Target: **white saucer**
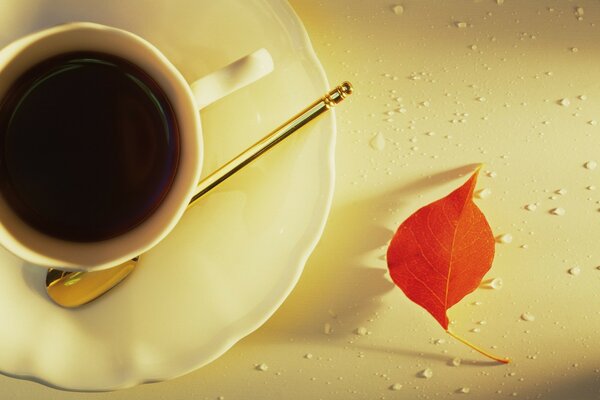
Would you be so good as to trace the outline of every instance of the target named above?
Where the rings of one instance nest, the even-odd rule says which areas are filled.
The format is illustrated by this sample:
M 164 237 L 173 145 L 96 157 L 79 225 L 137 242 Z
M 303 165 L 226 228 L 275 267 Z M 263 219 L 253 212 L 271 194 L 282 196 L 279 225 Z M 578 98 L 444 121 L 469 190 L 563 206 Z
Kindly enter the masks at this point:
M 0 370 L 7 375 L 29 379 L 56 387 L 79 390 L 109 390 L 177 377 L 212 361 L 267 320 L 291 291 L 323 230 L 332 199 L 335 130 L 334 115 L 330 113 L 298 133 L 206 197 L 198 206 L 188 211 L 173 233 L 155 249 L 144 255 L 132 276 L 108 295 L 79 310 L 66 310 L 54 305 L 46 297 L 44 287 L 45 269 L 24 263 L 0 248 L 0 316 Z M 275 71 L 270 76 L 202 111 L 205 146 L 204 173 L 210 172 L 328 90 L 323 70 L 314 53 L 301 23 L 287 2 L 271 0 L 225 0 L 133 1 L 23 0 L 2 5 L 0 46 L 34 30 L 69 21 L 88 20 L 127 29 L 151 41 L 169 57 L 189 82 L 258 48 L 266 47 L 274 57 Z

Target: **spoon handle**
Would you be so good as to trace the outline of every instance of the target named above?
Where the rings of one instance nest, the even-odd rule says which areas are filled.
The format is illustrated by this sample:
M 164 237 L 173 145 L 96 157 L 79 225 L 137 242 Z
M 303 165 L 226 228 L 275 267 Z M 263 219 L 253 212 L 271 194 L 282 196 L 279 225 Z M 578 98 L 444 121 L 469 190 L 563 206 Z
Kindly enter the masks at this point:
M 189 207 L 193 206 L 198 199 L 261 155 L 305 125 L 323 113 L 339 103 L 352 93 L 353 89 L 349 82 L 344 82 L 335 88 L 281 125 L 276 129 L 203 179 L 199 184 L 197 188 L 196 193 L 192 198 L 188 206 Z
M 340 102 L 353 92 L 350 82 L 345 82 L 340 85 L 296 115 L 259 141 L 201 181 L 188 206 L 191 207 L 203 195 L 303 126 Z M 126 278 L 134 269 L 137 264 L 139 257 L 135 258 L 124 263 L 108 269 L 98 271 L 84 272 L 63 271 L 59 269 L 49 269 L 46 278 L 46 290 L 49 297 L 57 304 L 67 308 L 75 308 L 91 302 L 107 292 Z

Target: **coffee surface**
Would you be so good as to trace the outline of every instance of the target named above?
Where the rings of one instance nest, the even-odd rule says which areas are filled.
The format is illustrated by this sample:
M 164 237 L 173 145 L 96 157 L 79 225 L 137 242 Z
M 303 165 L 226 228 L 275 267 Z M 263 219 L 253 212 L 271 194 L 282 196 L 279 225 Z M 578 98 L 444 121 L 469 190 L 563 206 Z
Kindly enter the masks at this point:
M 128 231 L 143 222 L 161 203 L 173 182 L 179 159 L 179 134 L 174 113 L 165 93 L 149 75 L 131 63 L 115 56 L 92 52 L 80 52 L 60 55 L 44 61 L 24 73 L 9 90 L 0 105 L 0 192 L 12 209 L 30 226 L 53 237 L 74 241 L 97 241 L 114 237 Z

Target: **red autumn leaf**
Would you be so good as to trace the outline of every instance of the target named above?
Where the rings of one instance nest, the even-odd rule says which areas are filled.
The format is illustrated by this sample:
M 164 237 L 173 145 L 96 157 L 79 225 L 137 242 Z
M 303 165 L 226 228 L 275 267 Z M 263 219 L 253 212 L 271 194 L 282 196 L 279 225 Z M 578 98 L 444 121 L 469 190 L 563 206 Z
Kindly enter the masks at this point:
M 485 217 L 472 200 L 474 190 L 479 172 L 479 167 L 463 185 L 445 197 L 418 210 L 400 225 L 390 244 L 387 254 L 387 262 L 391 277 L 395 284 L 400 287 L 407 297 L 427 310 L 440 324 L 451 335 L 464 342 L 448 330 L 447 310 L 478 287 L 483 277 L 490 268 L 494 257 L 495 243 L 491 229 Z M 500 362 L 505 360 L 493 357 Z

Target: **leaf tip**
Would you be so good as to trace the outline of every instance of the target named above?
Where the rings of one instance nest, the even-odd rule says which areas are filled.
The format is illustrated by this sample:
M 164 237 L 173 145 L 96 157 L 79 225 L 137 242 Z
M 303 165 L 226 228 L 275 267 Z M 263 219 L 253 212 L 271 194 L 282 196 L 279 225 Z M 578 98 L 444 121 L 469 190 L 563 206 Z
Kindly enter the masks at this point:
M 477 179 L 482 169 L 484 168 L 485 164 L 483 163 L 479 163 L 475 168 L 471 176 Z

